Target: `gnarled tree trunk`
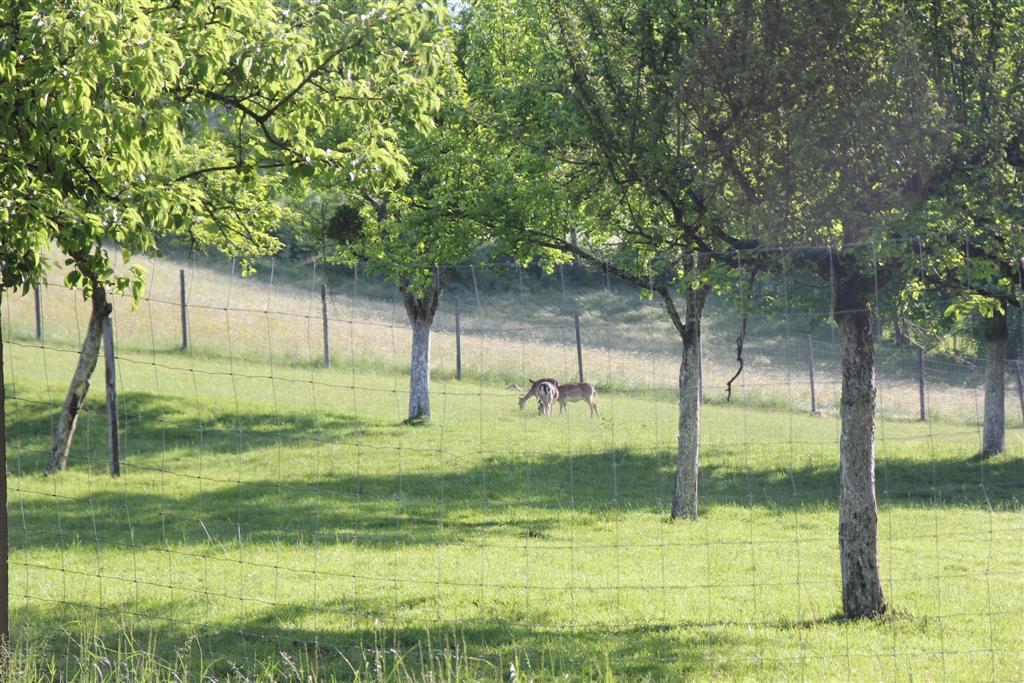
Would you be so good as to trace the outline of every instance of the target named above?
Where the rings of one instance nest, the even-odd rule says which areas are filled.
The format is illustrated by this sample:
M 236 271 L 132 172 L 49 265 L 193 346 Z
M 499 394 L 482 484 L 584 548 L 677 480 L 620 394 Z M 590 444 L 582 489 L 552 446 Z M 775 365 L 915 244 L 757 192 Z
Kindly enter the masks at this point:
M 986 364 L 984 402 L 984 420 L 982 454 L 993 455 L 1004 452 L 1005 446 L 1005 399 L 1006 351 L 1008 336 L 1008 327 L 1005 313 L 997 311 L 987 325 L 985 333 L 986 351 Z
M 408 422 L 416 422 L 430 419 L 430 334 L 440 295 L 440 287 L 433 287 L 420 294 L 413 293 L 403 286 L 402 290 L 403 302 L 413 330 L 410 376 L 410 389 Z
M 881 582 L 877 542 L 878 522 L 875 483 L 875 447 L 874 443 L 876 392 L 871 313 L 866 294 L 869 290 L 867 282 L 854 272 L 850 276 L 836 279 L 834 317 L 840 330 L 842 375 L 841 406 L 839 534 L 843 609 L 846 616 L 852 618 L 870 617 L 882 614 L 886 609 Z M 855 264 L 848 265 L 855 270 Z
M 703 288 L 689 291 L 687 298 L 686 319 L 680 331 L 682 342 L 682 357 L 679 374 L 679 413 L 676 474 L 674 482 L 671 512 L 671 518 L 687 517 L 696 520 L 698 513 L 698 482 L 700 443 L 700 348 L 701 320 L 707 292 Z
M 90 386 L 89 382 L 97 364 L 102 341 L 103 327 L 112 310 L 105 291 L 101 286 L 94 286 L 91 300 L 92 308 L 89 322 L 80 352 L 79 360 L 58 420 L 54 441 L 46 470 L 46 474 L 52 474 L 66 467 L 79 413 L 84 402 Z

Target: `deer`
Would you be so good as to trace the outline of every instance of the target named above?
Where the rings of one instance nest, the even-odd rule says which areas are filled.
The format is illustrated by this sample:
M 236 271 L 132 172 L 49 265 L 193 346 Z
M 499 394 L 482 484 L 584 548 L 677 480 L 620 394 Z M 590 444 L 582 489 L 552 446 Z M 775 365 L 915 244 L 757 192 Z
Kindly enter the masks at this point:
M 596 392 L 595 388 L 589 383 L 579 382 L 581 383 L 563 384 L 558 386 L 558 394 L 557 398 L 560 406 L 560 414 L 566 413 L 566 404 L 570 401 L 584 401 L 589 405 L 592 418 L 596 415 L 600 417 L 595 400 Z
M 555 383 L 547 381 L 541 381 L 538 385 L 537 393 L 538 403 L 538 410 L 541 415 L 551 416 L 553 403 L 559 399 L 560 393 L 558 387 Z
M 529 391 L 523 396 L 519 398 L 519 406 L 521 411 L 530 397 L 536 397 L 540 400 L 538 393 L 541 384 L 546 383 L 554 386 L 557 391 L 558 381 L 551 378 L 544 378 L 535 381 L 533 380 L 528 380 L 531 384 Z

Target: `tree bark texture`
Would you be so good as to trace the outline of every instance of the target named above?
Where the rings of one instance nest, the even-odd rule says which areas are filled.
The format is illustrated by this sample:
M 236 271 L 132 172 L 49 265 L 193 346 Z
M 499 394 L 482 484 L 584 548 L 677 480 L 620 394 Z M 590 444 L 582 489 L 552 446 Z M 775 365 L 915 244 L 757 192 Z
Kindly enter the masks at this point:
M 834 316 L 840 332 L 842 362 L 839 533 L 843 611 L 850 619 L 881 615 L 886 609 L 881 582 L 877 541 L 878 521 L 875 482 L 875 429 L 876 385 L 871 313 L 868 302 L 869 282 L 855 272 L 856 264 L 848 264 L 853 274 L 836 279 Z
M 403 301 L 412 329 L 412 344 L 408 422 L 428 420 L 431 414 L 430 403 L 430 363 L 431 329 L 439 300 L 440 292 L 436 286 L 421 294 L 413 293 L 403 288 Z
M 686 308 L 686 319 L 681 331 L 682 345 L 682 357 L 679 374 L 679 413 L 676 474 L 674 482 L 671 515 L 673 519 L 682 517 L 696 519 L 698 514 L 698 483 L 700 444 L 700 347 L 701 321 L 706 295 L 706 290 L 691 290 L 687 297 Z
M 85 401 L 90 385 L 90 380 L 97 364 L 101 346 L 105 321 L 110 315 L 112 308 L 102 287 L 95 286 L 92 295 L 92 309 L 85 337 L 83 341 L 77 366 L 74 374 L 58 420 L 53 444 L 46 469 L 48 475 L 66 468 L 79 413 Z
M 986 351 L 986 363 L 984 401 L 984 419 L 982 453 L 986 455 L 995 455 L 1003 452 L 1005 448 L 1005 396 L 1006 352 L 1008 336 L 1008 328 L 1005 313 L 997 311 L 987 325 L 985 333 Z

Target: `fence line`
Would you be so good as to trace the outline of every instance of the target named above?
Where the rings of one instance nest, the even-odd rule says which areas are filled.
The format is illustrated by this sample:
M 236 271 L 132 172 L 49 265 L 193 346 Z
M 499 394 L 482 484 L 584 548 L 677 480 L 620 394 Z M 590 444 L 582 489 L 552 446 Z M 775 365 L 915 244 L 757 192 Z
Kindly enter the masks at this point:
M 578 312 L 572 312 L 572 320 L 562 324 L 551 323 L 546 325 L 533 324 L 509 327 L 494 327 L 475 324 L 463 325 L 460 312 L 458 324 L 449 328 L 442 324 L 434 324 L 434 334 L 455 334 L 455 376 L 462 377 L 463 331 L 473 335 L 497 336 L 521 333 L 536 333 L 539 329 L 554 332 L 566 329 L 567 324 L 571 324 L 575 335 L 577 375 L 583 376 L 584 355 L 582 347 L 582 330 Z M 925 420 L 926 374 L 947 383 L 951 378 L 943 378 L 944 368 L 951 369 L 960 377 L 965 377 L 963 368 L 984 364 L 981 360 L 958 362 L 925 356 L 922 349 L 914 347 L 913 353 L 917 354 L 915 372 L 917 402 L 915 413 L 919 419 Z M 353 315 L 341 316 L 331 315 L 331 311 L 340 308 L 336 301 L 327 306 L 333 299 L 324 284 L 320 290 L 321 307 L 320 316 L 323 328 L 323 363 L 330 366 L 330 326 L 331 322 L 350 327 L 358 326 L 375 327 L 384 330 L 407 329 L 407 322 L 374 320 Z M 187 308 L 230 314 L 261 314 L 308 321 L 309 316 L 293 310 L 256 309 L 241 305 L 227 306 L 214 306 L 188 302 L 182 297 L 182 326 L 183 350 L 189 349 Z M 832 373 L 838 370 L 839 354 L 834 344 L 815 339 L 810 334 L 808 346 L 808 394 L 813 394 L 811 412 L 819 410 L 818 386 L 812 365 L 824 361 Z M 759 353 L 758 343 L 773 342 L 772 338 L 754 334 L 746 334 L 746 350 L 756 358 Z M 1016 359 L 1008 359 L 1008 379 L 1018 385 L 1018 398 L 1021 394 L 1020 383 L 1016 383 Z M 761 382 L 748 382 L 747 389 L 771 386 L 774 380 L 766 379 Z M 897 357 L 899 350 L 879 352 L 880 361 Z M 184 295 L 187 289 L 183 270 L 179 270 L 180 292 Z M 145 299 L 151 304 L 168 303 L 159 297 L 150 296 Z M 747 373 L 761 371 L 757 364 L 748 362 Z M 836 386 L 834 379 L 826 381 L 826 385 Z M 706 362 L 707 354 L 702 351 L 702 361 Z M 455 306 L 462 307 L 456 297 Z M 703 371 L 701 389 L 703 399 Z M 1024 420 L 1024 408 L 1021 413 Z
M 733 406 L 720 403 L 719 387 L 735 368 L 731 318 L 714 302 L 701 351 L 701 380 L 708 379 L 700 484 L 707 517 L 698 524 L 665 524 L 675 452 L 679 355 L 667 324 L 609 289 L 606 274 L 573 269 L 553 274 L 547 290 L 529 295 L 519 271 L 500 287 L 470 268 L 475 304 L 465 311 L 458 291 L 434 329 L 433 423 L 425 428 L 401 425 L 408 390 L 408 329 L 395 292 L 373 317 L 354 294 L 376 285 L 312 279 L 300 297 L 288 286 L 249 287 L 237 278 L 220 290 L 209 271 L 177 274 L 145 295 L 140 311 L 118 296 L 104 333 L 106 412 L 91 400 L 83 409 L 68 472 L 42 478 L 51 424 L 85 327 L 73 324 L 83 304 L 72 293 L 48 292 L 46 340 L 32 339 L 32 302 L 4 299 L 3 328 L 11 419 L 12 605 L 15 643 L 25 644 L 43 630 L 59 633 L 84 613 L 108 634 L 133 621 L 179 647 L 196 628 L 209 655 L 242 662 L 233 639 L 272 646 L 269 656 L 293 652 L 298 643 L 391 658 L 375 638 L 392 627 L 409 647 L 439 653 L 417 629 L 464 632 L 473 657 L 496 657 L 509 627 L 521 642 L 571 635 L 573 661 L 594 661 L 588 640 L 611 643 L 608 659 L 628 667 L 651 642 L 697 632 L 685 647 L 698 658 L 694 676 L 787 675 L 798 665 L 812 679 L 848 666 L 855 676 L 886 677 L 878 658 L 916 671 L 902 640 L 880 654 L 848 627 L 831 618 L 836 590 L 834 499 L 840 352 L 828 327 L 807 333 L 799 310 L 753 317 Z M 1013 638 L 1024 617 L 1013 590 L 1024 577 L 1019 492 L 1024 483 L 1024 432 L 1010 422 L 1009 454 L 978 460 L 980 371 L 971 364 L 879 342 L 878 488 L 881 560 L 895 608 L 919 621 L 912 642 L 922 661 L 962 654 L 994 677 L 1010 677 L 1024 662 Z M 602 419 L 570 406 L 568 416 L 545 418 L 518 408 L 505 380 L 544 369 L 598 385 Z M 685 655 L 656 649 L 643 659 L 678 666 Z M 1009 361 L 1006 381 L 1016 381 L 1024 419 L 1020 361 Z M 879 626 L 893 642 L 904 637 L 899 618 Z M 571 309 L 545 296 L 564 286 Z M 958 632 L 957 646 L 949 648 L 943 624 Z M 731 638 L 744 650 L 719 650 Z

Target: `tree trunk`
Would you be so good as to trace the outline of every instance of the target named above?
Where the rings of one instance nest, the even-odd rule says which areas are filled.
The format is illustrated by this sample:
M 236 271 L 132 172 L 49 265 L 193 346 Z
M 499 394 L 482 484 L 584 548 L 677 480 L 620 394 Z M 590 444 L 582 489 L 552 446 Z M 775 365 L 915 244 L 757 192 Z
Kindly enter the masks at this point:
M 700 443 L 700 349 L 701 319 L 707 291 L 701 289 L 691 291 L 687 298 L 686 321 L 681 332 L 682 344 L 682 357 L 679 374 L 679 413 L 676 473 L 673 490 L 671 513 L 673 519 L 681 517 L 696 519 L 698 512 L 698 482 Z
M 430 343 L 431 321 L 415 318 L 411 320 L 413 331 L 409 406 L 408 417 L 409 421 L 429 418 L 431 413 L 429 388 L 430 372 Z
M 89 387 L 89 382 L 97 364 L 102 340 L 104 322 L 110 315 L 112 308 L 108 302 L 105 290 L 99 286 L 94 286 L 92 297 L 92 309 L 87 330 L 81 349 L 78 364 L 70 385 L 58 422 L 54 441 L 46 470 L 46 474 L 52 474 L 66 467 L 79 413 L 84 403 Z
M 877 505 L 875 488 L 874 425 L 876 390 L 870 306 L 867 301 L 868 284 L 856 274 L 835 280 L 836 308 L 834 316 L 840 331 L 842 364 L 839 533 L 843 608 L 846 616 L 853 619 L 881 615 L 886 609 L 880 575 L 877 541 Z
M 430 405 L 430 339 L 431 329 L 440 294 L 439 288 L 432 288 L 423 294 L 415 294 L 403 289 L 403 302 L 413 330 L 410 378 L 410 389 L 408 419 L 410 423 L 429 420 L 431 414 Z
M 989 322 L 985 333 L 986 349 L 986 363 L 983 440 L 982 451 L 983 455 L 995 455 L 1003 452 L 1005 447 L 1005 366 L 1008 329 L 1005 313 L 997 311 Z

